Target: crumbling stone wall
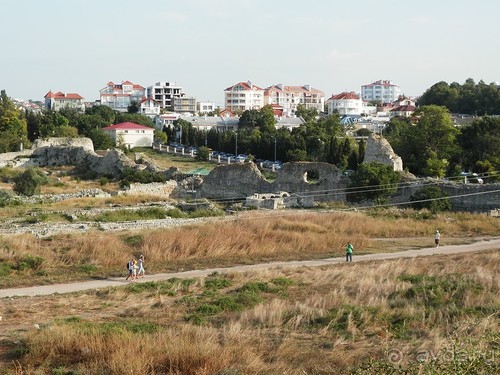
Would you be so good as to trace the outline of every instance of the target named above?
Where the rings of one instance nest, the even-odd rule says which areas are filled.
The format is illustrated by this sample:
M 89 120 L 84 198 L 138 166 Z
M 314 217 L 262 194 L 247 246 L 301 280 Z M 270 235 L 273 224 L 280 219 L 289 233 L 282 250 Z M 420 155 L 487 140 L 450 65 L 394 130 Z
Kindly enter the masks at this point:
M 78 167 L 86 171 L 90 171 L 103 176 L 119 177 L 126 168 L 138 168 L 136 163 L 128 158 L 120 149 L 114 149 L 106 152 L 104 156 L 98 155 L 94 150 L 92 140 L 88 138 L 51 138 L 35 140 L 31 149 L 16 153 L 3 154 L 0 160 L 0 166 L 25 167 L 40 167 L 73 166 Z
M 314 200 L 319 201 L 333 201 L 331 200 L 341 201 L 345 200 L 345 194 L 344 190 L 349 180 L 347 176 L 344 176 L 339 168 L 332 164 L 319 162 L 294 162 L 284 164 L 281 170 L 277 170 L 276 178 L 271 187 L 273 191 L 284 191 L 302 196 L 314 196 Z
M 151 183 L 145 184 L 137 183 L 133 183 L 125 190 L 119 191 L 119 194 L 130 194 L 151 195 L 165 197 L 170 197 L 172 193 L 177 186 L 177 182 L 172 180 L 161 183 Z
M 241 198 L 245 198 L 255 193 L 265 193 L 274 191 L 272 184 L 265 179 L 257 167 L 254 163 L 239 163 L 227 165 L 219 166 L 213 169 L 203 180 L 199 194 L 202 197 L 213 199 Z
M 281 169 L 276 171 L 276 180 L 272 182 L 267 181 L 254 163 L 235 164 L 216 167 L 204 179 L 199 196 L 212 199 L 231 198 L 245 198 L 254 194 L 274 193 L 278 191 L 286 192 L 303 197 L 314 196 L 314 200 L 345 200 L 344 189 L 349 179 L 342 175 L 341 171 L 333 165 L 326 163 L 296 162 L 298 163 L 285 163 Z M 307 177 L 314 174 L 314 180 Z
M 455 182 L 438 181 L 434 181 L 435 185 L 448 194 L 453 211 L 481 212 L 485 213 L 500 207 L 500 183 L 490 184 L 467 184 Z M 397 195 L 391 198 L 392 203 L 404 203 L 409 201 L 411 196 L 426 186 L 429 186 L 429 179 L 419 179 L 413 183 L 399 188 Z
M 382 164 L 391 166 L 394 171 L 403 171 L 403 163 L 401 157 L 395 154 L 391 146 L 387 140 L 379 135 L 371 134 L 367 140 L 364 158 L 363 163 L 378 162 Z

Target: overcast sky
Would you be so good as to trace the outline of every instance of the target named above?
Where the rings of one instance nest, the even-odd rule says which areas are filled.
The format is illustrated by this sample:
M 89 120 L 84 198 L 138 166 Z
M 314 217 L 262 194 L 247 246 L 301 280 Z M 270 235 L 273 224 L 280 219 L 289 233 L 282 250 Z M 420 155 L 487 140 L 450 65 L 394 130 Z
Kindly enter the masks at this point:
M 288 85 L 310 85 L 325 92 L 326 98 L 343 91 L 360 91 L 360 86 L 381 79 L 392 80 L 407 95 L 418 96 L 435 83 L 441 81 L 462 83 L 468 78 L 487 82 L 500 81 L 500 1 L 494 0 L 367 0 L 349 1 L 327 0 L 157 0 L 142 1 L 120 0 L 0 0 L 0 30 L 2 37 L 0 60 L 0 89 L 5 89 L 10 97 L 41 100 L 48 90 L 79 93 L 88 101 L 99 99 L 99 90 L 110 81 L 117 83 L 128 80 L 146 87 L 160 81 L 173 81 L 183 87 L 185 93 L 201 101 L 210 100 L 223 107 L 224 89 L 240 81 L 251 81 L 262 88 L 278 83 Z

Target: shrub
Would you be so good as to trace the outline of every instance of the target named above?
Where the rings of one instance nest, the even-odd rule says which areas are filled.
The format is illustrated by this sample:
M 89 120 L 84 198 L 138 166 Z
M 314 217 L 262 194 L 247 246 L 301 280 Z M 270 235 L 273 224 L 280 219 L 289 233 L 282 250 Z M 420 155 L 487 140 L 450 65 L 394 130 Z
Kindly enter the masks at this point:
M 14 184 L 13 189 L 16 193 L 27 196 L 32 196 L 39 193 L 41 186 L 48 182 L 48 178 L 42 171 L 37 168 L 29 168 L 21 174 L 16 176 L 13 178 Z
M 5 190 L 1 189 L 3 190 L 0 190 L 0 207 L 4 207 L 18 205 L 20 204 L 19 200 L 16 199 L 9 191 Z
M 410 197 L 410 201 L 412 201 L 411 207 L 419 210 L 423 209 L 427 209 L 433 213 L 436 213 L 440 211 L 447 211 L 451 209 L 451 204 L 448 198 L 448 194 L 442 191 L 439 187 L 435 186 L 429 186 L 421 189 L 415 193 Z

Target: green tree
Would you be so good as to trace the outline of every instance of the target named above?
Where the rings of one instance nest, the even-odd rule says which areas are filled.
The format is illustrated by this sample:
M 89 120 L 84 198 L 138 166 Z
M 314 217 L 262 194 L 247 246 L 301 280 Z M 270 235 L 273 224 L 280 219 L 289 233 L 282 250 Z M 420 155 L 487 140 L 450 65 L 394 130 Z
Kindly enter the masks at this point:
M 85 114 L 90 115 L 96 115 L 103 119 L 106 125 L 110 125 L 116 123 L 115 120 L 117 112 L 115 111 L 111 108 L 107 106 L 103 105 L 98 105 L 100 106 L 94 106 L 90 107 L 85 110 Z
M 430 175 L 441 176 L 445 174 L 446 167 L 449 163 L 452 156 L 456 154 L 457 148 L 456 139 L 458 131 L 453 125 L 449 112 L 445 107 L 432 105 L 419 108 L 415 113 L 418 120 L 416 124 L 412 125 L 402 120 L 396 120 L 390 124 L 388 131 L 388 138 L 394 150 L 403 160 L 404 165 L 413 173 L 419 175 Z
M 198 148 L 198 154 L 196 155 L 196 159 L 199 160 L 203 161 L 207 161 L 209 160 L 210 150 L 208 147 L 205 147 L 203 146 Z
M 128 107 L 127 108 L 127 112 L 130 113 L 139 113 L 140 107 L 139 103 L 136 101 L 132 101 Z
M 382 203 L 390 196 L 397 192 L 397 185 L 400 180 L 400 174 L 394 171 L 392 167 L 376 162 L 366 164 L 362 164 L 350 177 L 351 181 L 349 188 L 347 197 L 347 201 L 356 203 L 368 200 L 372 200 L 378 203 Z
M 411 195 L 410 200 L 412 202 L 411 207 L 418 210 L 423 209 L 427 209 L 434 213 L 442 211 L 447 211 L 451 209 L 451 204 L 448 198 L 448 194 L 442 191 L 439 187 L 435 186 L 428 186 L 421 189 L 415 193 Z
M 21 143 L 26 144 L 28 143 L 27 130 L 27 122 L 22 111 L 17 109 L 11 99 L 7 95 L 5 90 L 0 90 L 0 140 L 7 137 L 12 140 L 8 142 L 3 141 L 1 147 L 8 147 L 0 150 L 0 152 L 14 151 L 18 151 Z
M 155 129 L 154 134 L 154 139 L 158 142 L 162 144 L 166 143 L 167 141 L 167 134 L 161 130 Z
M 87 134 L 86 136 L 92 140 L 93 144 L 95 150 L 105 150 L 110 149 L 115 147 L 115 143 L 109 134 L 104 131 L 100 129 L 91 129 Z
M 309 109 L 303 104 L 298 104 L 296 109 L 295 111 L 295 115 L 302 118 L 306 123 L 315 120 L 318 115 L 318 113 L 317 109 L 313 108 L 309 108 Z
M 482 163 L 488 162 L 492 170 L 500 171 L 500 117 L 483 117 L 473 121 L 470 125 L 462 127 L 457 138 L 458 143 L 460 146 L 460 152 L 458 152 L 456 157 L 457 163 L 463 165 L 464 168 L 476 172 L 485 172 L 484 168 L 474 168 Z
M 48 182 L 48 178 L 42 171 L 37 168 L 29 168 L 22 173 L 23 174 L 18 175 L 13 178 L 14 183 L 13 190 L 18 194 L 28 196 L 32 196 L 39 193 L 41 186 Z

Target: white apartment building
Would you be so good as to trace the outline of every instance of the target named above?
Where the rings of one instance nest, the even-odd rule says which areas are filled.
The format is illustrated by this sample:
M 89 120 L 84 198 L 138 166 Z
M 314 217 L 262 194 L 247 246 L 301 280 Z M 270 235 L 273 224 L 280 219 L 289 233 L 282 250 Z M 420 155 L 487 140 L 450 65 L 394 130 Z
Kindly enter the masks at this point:
M 265 89 L 264 96 L 264 104 L 276 105 L 282 107 L 284 116 L 289 116 L 294 115 L 298 105 L 300 104 L 304 105 L 307 109 L 315 109 L 319 112 L 324 111 L 325 100 L 325 96 L 323 92 L 314 88 L 309 85 L 297 86 L 288 86 L 281 84 L 276 84 Z
M 362 100 L 367 101 L 371 101 L 375 100 L 379 101 L 383 103 L 387 103 L 395 101 L 400 95 L 400 87 L 396 85 L 390 80 L 379 80 L 369 84 L 361 86 L 361 96 Z
M 329 115 L 335 112 L 342 116 L 347 115 L 354 115 L 358 116 L 365 112 L 364 110 L 365 108 L 363 101 L 358 95 L 353 92 L 343 92 L 337 95 L 333 95 L 326 101 L 327 107 L 327 111 Z
M 264 89 L 261 88 L 252 84 L 249 80 L 248 82 L 240 82 L 225 89 L 225 109 L 232 111 L 242 111 L 254 109 L 261 109 L 264 105 Z
M 214 102 L 197 102 L 197 104 L 196 109 L 199 114 L 203 114 L 212 113 L 215 111 L 216 107 Z
M 183 96 L 183 91 L 181 86 L 179 86 L 174 82 L 158 82 L 153 85 L 147 88 L 147 96 L 151 97 L 155 100 L 160 103 L 160 108 L 167 110 L 174 110 L 173 107 L 174 103 L 173 99 L 178 98 Z
M 57 111 L 61 109 L 66 108 L 76 109 L 80 111 L 85 111 L 85 106 L 83 100 L 85 99 L 78 94 L 74 93 L 63 94 L 65 93 L 59 92 L 54 93 L 50 90 L 44 97 L 45 101 L 44 104 L 46 109 Z
M 129 81 L 125 81 L 120 84 L 116 84 L 110 81 L 105 87 L 100 90 L 100 100 L 101 104 L 109 107 L 117 111 L 126 112 L 128 108 L 133 102 L 140 103 L 145 97 L 145 88 L 140 85 L 133 83 Z

